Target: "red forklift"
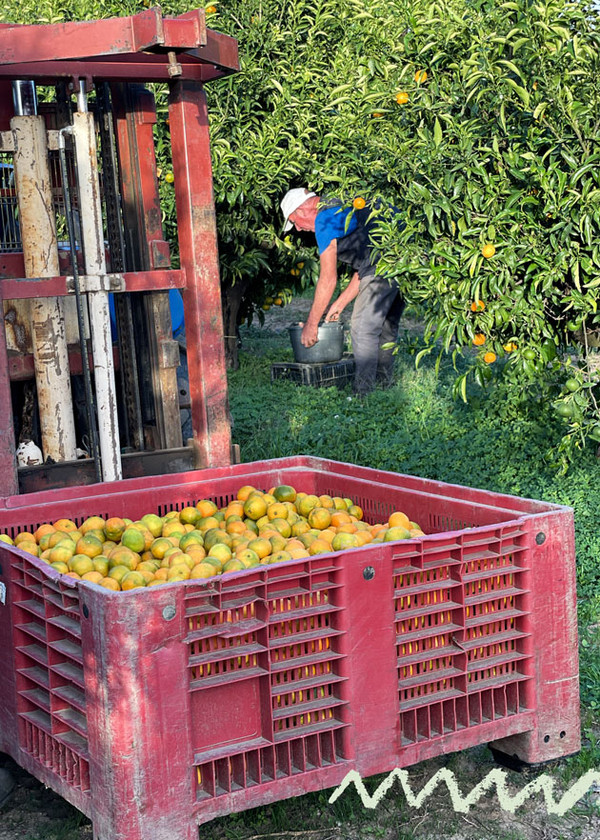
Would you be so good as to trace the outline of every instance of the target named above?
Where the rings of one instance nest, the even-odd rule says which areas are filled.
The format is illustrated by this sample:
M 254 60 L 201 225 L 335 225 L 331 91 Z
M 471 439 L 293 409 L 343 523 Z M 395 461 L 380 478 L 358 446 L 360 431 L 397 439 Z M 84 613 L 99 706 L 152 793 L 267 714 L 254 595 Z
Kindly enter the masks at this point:
M 237 41 L 207 28 L 203 9 L 165 18 L 157 7 L 131 17 L 40 26 L 1 25 L 0 32 L 0 294 L 4 308 L 0 337 L 0 496 L 231 463 L 231 447 L 205 83 L 238 70 Z M 168 94 L 168 115 L 177 217 L 177 238 L 173 255 L 164 234 L 155 148 L 156 84 Z M 179 383 L 180 343 L 173 338 L 169 299 L 176 289 L 183 302 L 192 431 L 189 441 L 182 438 Z

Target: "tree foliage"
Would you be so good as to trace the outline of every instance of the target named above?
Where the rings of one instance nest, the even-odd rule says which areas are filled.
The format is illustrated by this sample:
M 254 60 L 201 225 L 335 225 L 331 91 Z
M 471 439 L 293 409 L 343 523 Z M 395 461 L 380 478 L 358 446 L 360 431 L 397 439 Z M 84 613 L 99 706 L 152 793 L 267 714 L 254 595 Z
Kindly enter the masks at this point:
M 242 286 L 245 310 L 258 310 L 284 286 L 307 286 L 318 271 L 314 251 L 300 235 L 282 236 L 279 200 L 287 188 L 302 185 L 346 198 L 379 196 L 401 209 L 406 225 L 403 230 L 383 215 L 380 221 L 381 268 L 399 281 L 406 299 L 422 308 L 427 327 L 422 353 L 450 353 L 463 357 L 454 389 L 466 400 L 473 387 L 497 383 L 508 410 L 516 412 L 537 399 L 553 400 L 566 425 L 559 456 L 567 459 L 588 439 L 600 441 L 597 359 L 600 342 L 598 228 L 600 220 L 600 176 L 598 140 L 600 113 L 600 57 L 597 13 L 589 2 L 512 0 L 369 0 L 217 0 L 206 7 L 208 26 L 239 39 L 241 72 L 208 85 L 221 268 L 225 294 Z M 42 1 L 16 0 L 3 13 L 4 20 L 49 21 L 133 13 L 143 4 L 97 0 Z M 191 4 L 175 0 L 163 4 L 165 15 L 186 12 Z M 163 184 L 168 230 L 175 222 L 167 185 Z M 159 141 L 168 130 L 162 121 L 156 130 Z

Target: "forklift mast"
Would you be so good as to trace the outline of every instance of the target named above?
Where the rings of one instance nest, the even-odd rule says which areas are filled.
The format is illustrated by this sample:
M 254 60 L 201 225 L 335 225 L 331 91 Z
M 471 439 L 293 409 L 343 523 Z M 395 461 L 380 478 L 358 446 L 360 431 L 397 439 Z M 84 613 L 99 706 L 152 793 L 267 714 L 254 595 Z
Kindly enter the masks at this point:
M 207 28 L 202 8 L 170 19 L 156 7 L 129 17 L 46 25 L 0 25 L 0 295 L 3 316 L 0 320 L 0 498 L 42 489 L 230 464 L 232 451 L 228 404 L 208 119 L 204 83 L 238 70 L 237 41 Z M 172 267 L 170 249 L 163 231 L 155 146 L 156 107 L 152 85 L 166 85 L 176 213 L 178 269 Z M 183 305 L 192 430 L 192 439 L 183 442 L 177 374 L 181 349 L 172 332 L 169 293 L 180 289 Z M 40 444 L 43 463 L 17 466 L 16 447 L 30 437 Z M 44 101 L 37 102 L 38 85 L 44 88 Z M 109 295 L 113 295 L 112 327 Z

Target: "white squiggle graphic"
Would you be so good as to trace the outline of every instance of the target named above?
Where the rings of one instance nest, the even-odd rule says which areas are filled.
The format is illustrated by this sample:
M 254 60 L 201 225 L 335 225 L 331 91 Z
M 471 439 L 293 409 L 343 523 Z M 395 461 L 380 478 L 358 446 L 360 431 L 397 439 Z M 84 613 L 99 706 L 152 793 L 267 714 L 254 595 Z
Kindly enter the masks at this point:
M 453 807 L 456 812 L 465 813 L 480 799 L 483 794 L 495 786 L 499 802 L 503 810 L 513 813 L 530 797 L 539 792 L 543 792 L 548 814 L 563 815 L 584 796 L 593 784 L 600 784 L 600 771 L 590 770 L 577 780 L 557 802 L 553 796 L 555 780 L 544 773 L 529 783 L 515 795 L 510 794 L 506 784 L 506 771 L 496 768 L 490 771 L 485 778 L 464 798 L 458 787 L 454 773 L 446 768 L 441 768 L 427 783 L 418 795 L 414 794 L 410 785 L 407 770 L 393 769 L 371 796 L 366 789 L 358 771 L 350 771 L 328 800 L 330 804 L 337 800 L 349 785 L 354 784 L 365 808 L 374 809 L 392 786 L 395 780 L 399 780 L 408 804 L 414 808 L 420 808 L 427 798 L 432 794 L 439 783 L 444 782 L 449 792 Z

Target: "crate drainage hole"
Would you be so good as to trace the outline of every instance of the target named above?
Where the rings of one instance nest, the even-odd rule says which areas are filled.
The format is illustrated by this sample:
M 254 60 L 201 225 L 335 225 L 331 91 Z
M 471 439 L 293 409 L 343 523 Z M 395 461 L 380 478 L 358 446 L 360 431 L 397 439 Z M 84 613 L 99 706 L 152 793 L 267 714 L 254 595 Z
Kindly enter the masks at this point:
M 363 572 L 363 576 L 366 581 L 369 581 L 373 579 L 375 575 L 375 570 L 372 566 L 368 566 L 364 568 Z
M 165 607 L 162 612 L 163 618 L 167 621 L 171 620 L 175 617 L 176 613 L 176 608 L 171 605 Z

